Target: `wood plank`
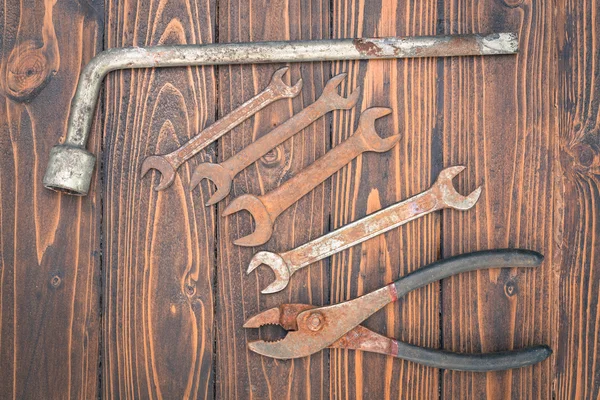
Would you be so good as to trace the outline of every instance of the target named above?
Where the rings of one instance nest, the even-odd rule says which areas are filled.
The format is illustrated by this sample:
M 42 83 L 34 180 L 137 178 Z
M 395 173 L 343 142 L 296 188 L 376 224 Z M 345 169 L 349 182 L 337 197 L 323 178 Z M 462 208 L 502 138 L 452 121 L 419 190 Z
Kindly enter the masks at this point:
M 439 105 L 442 112 L 444 165 L 464 164 L 468 167 L 458 180 L 458 187 L 465 191 L 484 183 L 483 195 L 471 213 L 444 212 L 442 225 L 443 253 L 446 257 L 470 251 L 506 247 L 517 247 L 535 250 L 545 255 L 546 260 L 536 272 L 511 269 L 487 270 L 461 275 L 445 280 L 443 286 L 443 347 L 448 350 L 477 353 L 520 348 L 536 344 L 556 345 L 557 318 L 556 277 L 552 266 L 555 258 L 553 246 L 555 193 L 554 183 L 557 137 L 555 102 L 556 64 L 554 6 L 553 2 L 487 1 L 482 2 L 458 1 L 444 3 L 440 16 L 445 21 L 443 33 L 498 32 L 519 32 L 520 52 L 518 56 L 448 59 L 443 64 L 443 101 Z M 551 359 L 537 365 L 517 370 L 485 374 L 445 371 L 442 382 L 442 397 L 462 399 L 552 398 L 553 363 Z
M 382 154 L 370 153 L 358 158 L 334 177 L 332 185 L 332 228 L 337 228 L 376 210 L 419 193 L 431 185 L 440 169 L 440 140 L 436 130 L 437 88 L 437 59 L 414 59 L 397 61 L 344 62 L 335 64 L 335 72 L 349 71 L 352 87 L 363 86 L 362 102 L 356 111 L 333 120 L 333 144 L 337 145 L 353 133 L 360 111 L 369 107 L 384 106 L 393 108 L 393 116 L 384 117 L 378 124 L 378 131 L 383 137 L 398 133 L 403 135 L 399 144 L 389 152 Z M 331 304 L 354 298 L 376 289 L 436 259 L 439 253 L 440 237 L 439 214 L 422 218 L 331 258 Z M 330 353 L 331 397 L 376 399 L 401 398 L 438 398 L 439 374 L 435 369 L 381 355 L 333 349 Z M 341 0 L 333 3 L 333 35 L 338 38 L 398 35 L 430 35 L 436 33 L 436 1 L 410 2 L 383 1 L 359 2 Z M 367 321 L 365 325 L 380 333 L 422 346 L 439 347 L 439 285 L 435 284 L 410 294 L 398 303 L 390 305 Z
M 323 262 L 297 273 L 284 291 L 271 295 L 263 295 L 259 292 L 269 284 L 274 276 L 267 270 L 260 269 L 248 277 L 245 272 L 251 257 L 257 250 L 285 251 L 321 235 L 328 226 L 328 185 L 321 185 L 282 214 L 277 220 L 273 237 L 266 245 L 254 249 L 235 246 L 233 240 L 250 233 L 253 228 L 251 217 L 244 211 L 227 218 L 218 218 L 219 254 L 217 272 L 217 305 L 216 310 L 217 342 L 217 398 L 248 398 L 267 399 L 300 398 L 321 399 L 328 398 L 327 355 L 323 353 L 297 360 L 282 361 L 260 356 L 247 350 L 247 342 L 262 337 L 275 337 L 276 333 L 263 328 L 260 332 L 242 329 L 243 321 L 259 312 L 283 303 L 304 303 L 322 305 L 328 302 L 327 290 L 328 274 Z M 249 2 L 233 0 L 219 2 L 219 42 L 274 40 L 315 39 L 328 37 L 328 2 L 319 0 L 292 2 L 279 1 Z M 235 181 L 229 198 L 218 205 L 219 215 L 230 200 L 244 193 L 262 194 L 270 191 L 310 164 L 328 149 L 329 137 L 328 118 L 322 118 L 239 174 Z M 316 100 L 329 76 L 329 65 L 314 63 L 291 65 L 289 83 L 304 79 L 303 91 L 294 101 L 282 100 L 262 111 L 253 119 L 219 140 L 219 159 L 224 160 Z M 261 91 L 279 65 L 262 66 L 228 66 L 219 68 L 219 115 L 222 116 L 247 99 Z
M 43 188 L 42 183 L 50 149 L 65 132 L 67 112 L 81 68 L 102 46 L 102 3 L 90 3 L 83 7 L 77 3 L 33 0 L 11 0 L 4 3 L 0 13 L 0 48 L 2 53 L 0 68 L 0 148 L 2 152 L 0 159 L 0 372 L 0 397 L 17 399 L 36 398 L 93 398 L 97 396 L 98 383 L 100 254 L 99 193 L 95 184 L 87 198 L 60 195 Z M 100 135 L 94 133 L 90 142 L 90 151 L 97 152 Z
M 103 346 L 103 398 L 214 398 L 213 282 L 215 257 L 214 244 L 215 227 L 213 210 L 203 207 L 209 193 L 189 192 L 188 185 L 193 166 L 199 162 L 214 159 L 214 145 L 180 168 L 174 185 L 160 193 L 153 190 L 158 181 L 156 172 L 140 180 L 140 164 L 146 156 L 166 153 L 178 147 L 214 120 L 216 113 L 216 82 L 212 68 L 177 68 L 172 69 L 125 71 L 111 75 L 107 80 L 105 101 L 106 115 L 104 138 L 104 178 L 105 194 L 103 228 L 105 240 Z M 209 43 L 214 41 L 215 3 L 208 1 L 175 0 L 168 3 L 157 1 L 108 2 L 106 47 L 123 47 L 141 45 Z
M 560 170 L 559 174 L 560 190 L 563 195 L 560 205 L 564 210 L 562 223 L 557 231 L 557 253 L 561 251 L 560 266 L 560 286 L 557 294 L 560 315 L 556 354 L 556 399 L 596 399 L 600 397 L 600 363 L 599 359 L 600 311 L 598 304 L 600 293 L 600 225 L 598 221 L 600 213 L 600 67 L 598 63 L 600 56 L 600 27 L 598 19 L 600 12 L 600 2 L 561 0 L 557 5 L 559 72 L 558 85 Z

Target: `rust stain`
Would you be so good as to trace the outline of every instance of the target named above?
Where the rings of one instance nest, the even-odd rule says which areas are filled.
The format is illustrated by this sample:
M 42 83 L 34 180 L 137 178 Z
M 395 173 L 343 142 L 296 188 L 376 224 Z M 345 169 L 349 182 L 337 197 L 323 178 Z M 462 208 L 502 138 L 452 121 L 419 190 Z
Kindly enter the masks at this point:
M 376 44 L 369 40 L 357 38 L 352 41 L 356 49 L 362 54 L 372 56 L 378 56 L 383 53 L 381 47 L 377 46 Z

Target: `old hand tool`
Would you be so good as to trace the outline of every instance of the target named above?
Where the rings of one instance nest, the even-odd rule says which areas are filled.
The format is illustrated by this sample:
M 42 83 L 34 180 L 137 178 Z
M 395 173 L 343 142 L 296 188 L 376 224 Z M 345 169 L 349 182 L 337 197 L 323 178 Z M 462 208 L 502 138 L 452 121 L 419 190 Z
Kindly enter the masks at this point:
M 190 190 L 198 185 L 202 179 L 207 178 L 216 184 L 217 190 L 205 205 L 212 205 L 226 197 L 230 192 L 233 178 L 240 172 L 271 150 L 297 133 L 328 112 L 337 109 L 351 109 L 359 99 L 360 88 L 356 89 L 347 99 L 337 94 L 337 88 L 345 78 L 347 74 L 343 73 L 336 76 L 328 81 L 319 99 L 279 126 L 246 147 L 236 154 L 220 164 L 208 163 L 203 163 L 197 166 L 191 179 Z
M 52 148 L 43 182 L 46 188 L 74 195 L 87 195 L 95 163 L 95 156 L 85 149 L 93 118 L 93 114 L 103 79 L 109 72 L 122 69 L 237 64 L 377 59 L 513 54 L 518 52 L 518 39 L 515 33 L 496 33 L 484 36 L 475 34 L 465 35 L 342 39 L 303 41 L 271 42 L 188 45 L 140 47 L 109 49 L 98 54 L 83 68 L 70 109 L 65 141 Z
M 161 175 L 161 180 L 154 190 L 159 191 L 167 188 L 173 183 L 176 171 L 182 164 L 201 150 L 234 128 L 245 120 L 275 101 L 285 98 L 292 98 L 298 95 L 302 87 L 302 78 L 293 86 L 289 86 L 283 82 L 282 77 L 288 71 L 288 67 L 284 67 L 274 73 L 269 84 L 263 91 L 244 103 L 234 110 L 205 129 L 176 150 L 168 154 L 148 156 L 141 165 L 141 174 L 142 178 L 151 168 L 159 171 Z
M 260 196 L 246 194 L 235 199 L 223 210 L 223 217 L 244 209 L 248 210 L 254 218 L 255 224 L 255 232 L 233 242 L 237 245 L 244 246 L 258 246 L 268 241 L 272 234 L 275 220 L 281 213 L 324 181 L 330 176 L 362 153 L 370 151 L 377 152 L 385 152 L 392 148 L 400 139 L 400 135 L 395 135 L 382 139 L 375 130 L 375 120 L 389 114 L 392 110 L 385 108 L 371 108 L 364 111 L 360 117 L 357 130 L 348 139 L 331 150 L 302 171 L 268 194 Z
M 262 293 L 273 293 L 283 290 L 288 284 L 291 276 L 298 270 L 338 252 L 351 247 L 429 213 L 446 208 L 451 208 L 459 210 L 467 210 L 474 206 L 479 198 L 481 191 L 481 186 L 467 196 L 463 196 L 456 191 L 451 180 L 466 167 L 460 166 L 452 166 L 441 171 L 436 181 L 428 190 L 406 200 L 390 206 L 351 223 L 301 246 L 280 254 L 264 251 L 259 252 L 251 259 L 247 272 L 251 272 L 262 264 L 269 266 L 275 274 L 275 279 Z
M 244 328 L 256 328 L 269 324 L 279 325 L 289 332 L 284 338 L 276 342 L 260 341 L 249 342 L 248 346 L 251 350 L 265 356 L 281 359 L 299 358 L 313 354 L 327 347 L 360 350 L 380 353 L 408 360 L 432 367 L 466 371 L 484 371 L 503 370 L 528 366 L 545 360 L 552 352 L 548 346 L 535 346 L 519 350 L 494 353 L 474 354 L 457 353 L 420 347 L 382 336 L 360 325 L 365 320 L 388 304 L 421 287 L 456 274 L 490 268 L 519 267 L 530 268 L 537 267 L 543 261 L 543 256 L 535 251 L 502 249 L 470 253 L 442 260 L 419 269 L 382 288 L 352 300 L 330 306 L 318 307 L 302 304 L 286 304 L 265 311 L 251 318 L 244 324 Z

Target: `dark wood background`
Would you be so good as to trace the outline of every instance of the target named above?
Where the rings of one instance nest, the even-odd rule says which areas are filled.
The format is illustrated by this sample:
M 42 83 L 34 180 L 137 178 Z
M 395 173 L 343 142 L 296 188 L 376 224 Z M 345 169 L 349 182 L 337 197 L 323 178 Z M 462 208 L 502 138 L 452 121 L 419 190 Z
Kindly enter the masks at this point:
M 101 398 L 376 399 L 384 398 L 597 399 L 600 395 L 600 250 L 600 3 L 596 0 L 470 0 L 377 1 L 325 0 L 286 1 L 184 0 L 6 0 L 0 8 L 0 94 L 0 398 L 28 399 Z M 464 33 L 519 32 L 519 56 L 298 64 L 291 66 L 291 81 L 304 78 L 303 93 L 292 101 L 279 101 L 219 140 L 182 167 L 172 188 L 156 194 L 154 178 L 139 179 L 139 165 L 145 156 L 170 151 L 262 89 L 278 65 L 124 71 L 109 75 L 98 108 L 89 148 L 100 155 L 91 193 L 83 199 L 45 191 L 41 183 L 50 149 L 64 133 L 69 104 L 82 66 L 104 48 L 146 45 Z M 360 111 L 372 106 L 391 106 L 395 113 L 378 124 L 380 133 L 402 132 L 402 141 L 387 154 L 367 154 L 357 159 L 284 213 L 278 221 L 273 239 L 262 248 L 277 251 L 290 249 L 380 208 L 427 189 L 442 168 L 462 163 L 468 167 L 455 184 L 464 194 L 484 183 L 484 192 L 477 206 L 469 212 L 446 211 L 422 218 L 299 272 L 285 291 L 266 297 L 259 292 L 273 277 L 265 270 L 245 276 L 248 260 L 257 249 L 235 247 L 231 241 L 253 229 L 248 213 L 219 217 L 227 202 L 208 208 L 203 205 L 214 188 L 205 182 L 192 194 L 186 189 L 194 166 L 205 160 L 224 160 L 316 99 L 331 75 L 347 71 L 346 92 L 361 85 L 363 96 L 355 110 L 327 115 L 238 175 L 231 195 L 265 193 L 290 178 L 352 133 Z M 286 302 L 332 304 L 369 292 L 434 260 L 468 251 L 498 247 L 522 247 L 540 251 L 547 257 L 539 271 L 493 270 L 460 275 L 417 291 L 372 317 L 366 324 L 374 330 L 419 345 L 468 352 L 494 351 L 545 343 L 554 349 L 553 357 L 538 365 L 518 370 L 485 374 L 443 371 L 373 354 L 332 349 L 295 361 L 277 361 L 248 352 L 245 344 L 259 333 L 242 329 L 243 321 L 259 311 Z

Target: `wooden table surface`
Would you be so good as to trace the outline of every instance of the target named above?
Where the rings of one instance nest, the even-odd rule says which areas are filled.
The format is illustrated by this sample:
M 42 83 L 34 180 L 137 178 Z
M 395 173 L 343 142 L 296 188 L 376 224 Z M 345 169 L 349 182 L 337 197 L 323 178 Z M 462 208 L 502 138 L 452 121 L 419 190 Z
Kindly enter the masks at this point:
M 438 399 L 597 399 L 600 395 L 600 247 L 600 0 L 447 0 L 399 1 L 305 0 L 301 1 L 167 0 L 6 0 L 1 8 L 0 125 L 0 398 L 29 399 L 95 398 L 352 399 L 415 398 Z M 123 71 L 109 75 L 102 94 L 89 147 L 99 157 L 90 195 L 80 198 L 52 193 L 41 184 L 50 148 L 64 135 L 68 110 L 81 67 L 103 48 L 167 44 L 502 32 L 519 32 L 519 56 L 292 64 L 289 81 L 304 80 L 303 92 L 296 99 L 273 104 L 182 166 L 171 189 L 155 193 L 156 174 L 140 180 L 139 167 L 145 156 L 171 150 L 264 88 L 277 65 Z M 491 270 L 463 274 L 420 289 L 370 318 L 365 324 L 375 331 L 419 345 L 463 352 L 495 351 L 549 343 L 554 356 L 537 366 L 488 374 L 443 371 L 375 354 L 330 349 L 295 361 L 276 361 L 248 351 L 245 343 L 260 336 L 241 327 L 246 318 L 281 303 L 298 302 L 322 305 L 347 300 L 380 287 L 436 259 L 475 250 L 518 246 L 543 252 L 545 260 L 539 271 Z M 273 277 L 265 268 L 247 276 L 244 270 L 256 249 L 236 247 L 231 240 L 252 232 L 252 220 L 246 212 L 223 218 L 219 214 L 233 197 L 245 193 L 266 194 L 352 134 L 361 111 L 372 106 L 392 107 L 394 113 L 377 123 L 381 135 L 403 134 L 399 144 L 388 153 L 362 155 L 285 212 L 277 221 L 274 236 L 262 249 L 283 252 L 374 211 L 427 189 L 443 167 L 460 164 L 468 166 L 455 182 L 462 194 L 484 184 L 481 201 L 469 212 L 445 211 L 429 215 L 298 272 L 287 289 L 273 296 L 259 294 Z M 226 159 L 318 98 L 327 79 L 343 71 L 349 75 L 343 93 L 362 87 L 362 96 L 355 110 L 333 113 L 310 126 L 239 174 L 230 197 L 214 208 L 203 205 L 215 188 L 206 181 L 191 194 L 187 188 L 193 168 L 201 162 Z M 281 334 L 274 329 L 261 331 L 261 337 Z

